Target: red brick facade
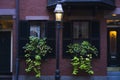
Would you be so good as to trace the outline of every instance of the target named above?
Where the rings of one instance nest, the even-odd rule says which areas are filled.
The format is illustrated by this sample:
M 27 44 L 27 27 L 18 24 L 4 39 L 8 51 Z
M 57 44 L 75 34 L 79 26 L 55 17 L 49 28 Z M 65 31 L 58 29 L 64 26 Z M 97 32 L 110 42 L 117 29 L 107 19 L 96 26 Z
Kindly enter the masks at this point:
M 117 7 L 120 7 L 120 1 L 119 0 L 115 0 L 117 1 L 115 2 Z
M 26 0 L 20 0 L 20 17 L 21 19 L 25 19 L 26 16 L 48 16 L 47 5 L 47 0 L 34 0 L 36 1 L 32 0 L 24 1 Z
M 1 0 L 0 5 L 0 9 L 11 9 L 15 8 L 15 0 L 10 0 L 12 1 L 6 0 Z
M 106 26 L 107 28 L 106 19 L 104 17 L 104 10 L 101 10 L 100 12 L 99 10 L 96 16 L 96 19 L 100 21 L 100 58 L 94 59 L 93 58 L 92 66 L 93 64 L 93 69 L 95 72 L 94 76 L 106 76 L 107 74 L 107 30 Z M 49 11 L 47 8 L 47 0 L 19 0 L 20 2 L 20 20 L 26 20 L 26 16 L 48 16 L 49 18 L 49 20 L 54 20 L 54 16 L 53 11 Z M 62 58 L 62 49 L 63 51 L 62 44 L 62 39 L 61 41 L 61 45 L 60 49 L 61 47 L 60 62 L 60 71 L 62 76 L 72 76 L 72 67 L 70 63 L 70 59 L 66 59 Z M 54 75 L 55 73 L 55 68 L 56 62 L 55 58 L 51 59 L 47 59 L 44 63 L 43 61 L 41 72 L 42 70 L 42 75 L 46 75 L 44 76 L 50 75 Z M 15 0 L 1 0 L 0 3 L 0 9 L 14 9 L 16 8 L 15 4 Z M 71 13 L 73 14 L 69 16 L 68 16 L 65 11 L 64 16 L 64 21 L 70 20 L 74 20 L 76 19 L 72 17 L 76 16 L 77 17 L 82 17 L 77 14 L 77 16 L 76 15 L 76 13 Z M 25 73 L 24 69 L 26 64 L 24 63 L 24 59 L 21 59 L 20 62 L 20 75 L 29 75 Z M 86 12 L 84 15 L 84 12 L 82 18 L 78 18 L 81 20 L 86 20 L 90 19 L 91 21 L 91 16 L 89 16 L 90 18 L 84 16 L 88 15 L 87 16 L 89 15 L 89 11 L 86 15 Z M 116 0 L 116 3 L 117 7 L 120 7 L 120 1 L 118 0 Z M 83 72 L 82 72 L 78 75 L 83 76 L 88 75 Z M 13 72 L 14 74 L 15 65 L 15 61 L 13 61 Z M 15 50 L 15 46 L 14 48 L 13 51 L 14 51 L 14 55 L 16 55 Z M 13 25 L 13 31 L 14 29 L 15 25 L 14 27 Z M 61 36 L 62 38 L 62 34 L 61 32 Z M 13 43 L 14 46 L 16 45 Z M 77 18 L 76 18 L 77 20 L 79 19 Z M 1 14 L 0 16 L 2 16 Z M 12 16 L 14 16 L 13 14 Z M 73 15 L 75 16 L 71 16 Z M 93 19 L 95 19 L 94 17 Z M 15 24 L 14 22 L 13 24 Z M 15 60 L 14 58 L 13 60 Z M 87 10 L 86 11 L 87 13 Z M 14 34 L 15 36 L 15 33 Z

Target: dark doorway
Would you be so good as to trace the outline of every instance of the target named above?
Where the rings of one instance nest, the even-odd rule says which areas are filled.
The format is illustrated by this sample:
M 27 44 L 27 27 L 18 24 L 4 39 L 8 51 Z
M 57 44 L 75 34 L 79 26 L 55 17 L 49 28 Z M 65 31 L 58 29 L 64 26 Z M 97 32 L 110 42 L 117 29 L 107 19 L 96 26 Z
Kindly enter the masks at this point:
M 108 42 L 107 40 L 108 44 L 107 42 L 108 46 L 108 67 L 116 67 L 120 66 L 120 61 L 119 63 L 120 59 L 120 28 L 116 27 L 117 28 L 108 28 L 107 34 L 107 38 Z
M 9 31 L 1 31 L 0 34 L 0 73 L 3 73 L 1 74 L 6 73 L 10 73 L 10 69 L 11 57 L 11 32 Z

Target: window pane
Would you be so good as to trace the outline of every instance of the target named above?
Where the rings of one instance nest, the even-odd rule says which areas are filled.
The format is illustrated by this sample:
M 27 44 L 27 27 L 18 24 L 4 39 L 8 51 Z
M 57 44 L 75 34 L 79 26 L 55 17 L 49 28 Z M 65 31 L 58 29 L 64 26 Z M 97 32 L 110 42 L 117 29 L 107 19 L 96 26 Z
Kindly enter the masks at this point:
M 45 37 L 45 22 L 41 22 L 40 29 L 40 37 Z
M 89 36 L 88 35 L 89 31 L 88 26 L 89 28 L 89 23 L 87 22 L 74 22 L 73 25 L 73 38 L 76 39 L 88 39 Z
M 40 37 L 40 26 L 34 25 L 32 26 L 30 26 L 30 36 L 33 36 L 41 38 Z
M 117 39 L 117 31 L 111 31 L 109 32 L 110 40 L 110 52 L 112 56 L 115 56 L 117 52 L 117 48 L 116 50 L 117 46 L 116 47 Z
M 37 21 L 31 21 L 30 24 L 30 36 L 34 36 L 39 38 L 44 37 L 45 37 L 45 22 Z
M 73 37 L 74 39 L 78 39 L 79 37 L 79 22 L 74 22 L 73 27 Z
M 81 22 L 80 25 L 81 23 L 80 27 L 81 31 L 80 35 L 81 33 L 81 38 L 86 39 L 88 39 L 88 30 L 89 32 L 88 27 L 88 22 Z

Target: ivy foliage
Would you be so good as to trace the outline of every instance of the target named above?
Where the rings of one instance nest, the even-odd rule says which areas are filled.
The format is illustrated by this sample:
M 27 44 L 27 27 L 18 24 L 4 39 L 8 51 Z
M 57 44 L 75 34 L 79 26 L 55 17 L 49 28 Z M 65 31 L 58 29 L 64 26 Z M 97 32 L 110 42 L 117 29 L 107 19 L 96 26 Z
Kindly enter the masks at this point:
M 23 48 L 26 54 L 25 55 L 25 61 L 27 65 L 26 69 L 24 70 L 27 72 L 35 72 L 35 76 L 39 78 L 41 75 L 41 71 L 40 73 L 41 66 L 40 68 L 41 64 L 41 61 L 42 59 L 46 54 L 51 52 L 51 47 L 46 44 L 46 38 L 41 38 L 39 39 L 38 37 L 34 37 L 32 36 L 30 37 L 29 38 L 29 42 L 27 43 L 26 44 Z
M 92 63 L 91 65 L 92 60 L 92 56 L 93 54 L 97 56 L 98 51 L 96 47 L 92 45 L 87 41 L 83 41 L 83 42 L 79 44 L 80 43 L 76 43 L 70 44 L 67 46 L 68 48 L 67 54 L 68 53 L 73 55 L 73 58 L 71 59 L 71 63 L 73 67 L 73 71 L 72 74 L 77 75 L 79 71 L 79 70 L 83 70 L 89 74 L 94 74 L 94 71 L 92 69 Z

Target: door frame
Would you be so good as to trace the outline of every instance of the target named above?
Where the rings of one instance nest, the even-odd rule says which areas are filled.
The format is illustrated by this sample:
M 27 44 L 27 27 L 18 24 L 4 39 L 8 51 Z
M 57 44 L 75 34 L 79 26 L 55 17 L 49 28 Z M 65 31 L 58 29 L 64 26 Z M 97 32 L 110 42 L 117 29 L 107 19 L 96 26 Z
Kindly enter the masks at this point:
M 110 67 L 119 67 L 120 65 L 120 63 L 117 62 L 118 58 L 119 60 L 120 52 L 119 54 L 120 50 L 118 49 L 119 45 L 118 42 L 120 43 L 119 37 L 120 38 L 118 35 L 120 34 L 120 27 L 108 27 L 107 30 L 107 66 Z M 109 57 L 111 57 L 110 54 L 109 49 L 110 51 L 109 45 L 110 47 L 110 42 L 109 38 L 110 40 L 109 33 L 111 31 L 117 31 L 117 43 L 115 44 L 118 44 L 118 45 L 116 45 L 117 50 L 116 57 L 117 57 L 116 60 L 116 64 L 112 64 L 112 58 Z M 113 60 L 113 62 L 114 62 L 114 61 Z

